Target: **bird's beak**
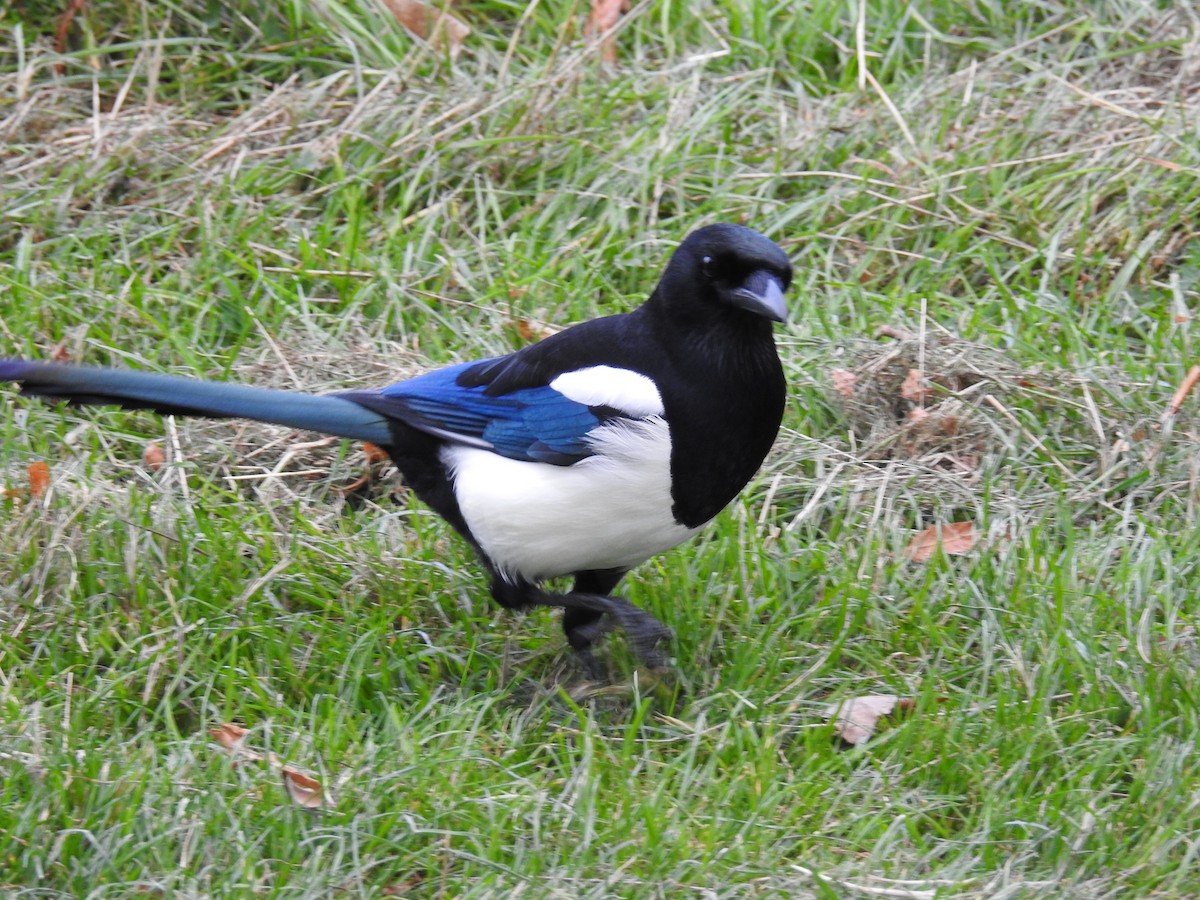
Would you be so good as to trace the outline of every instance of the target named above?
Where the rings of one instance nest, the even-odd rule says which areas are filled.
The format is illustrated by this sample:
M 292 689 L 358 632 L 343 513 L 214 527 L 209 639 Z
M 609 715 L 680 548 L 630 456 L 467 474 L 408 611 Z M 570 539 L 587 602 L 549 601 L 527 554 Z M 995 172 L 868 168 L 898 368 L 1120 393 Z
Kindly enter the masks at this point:
M 740 286 L 731 293 L 733 305 L 777 322 L 786 322 L 788 318 L 788 309 L 785 301 L 782 284 L 776 276 L 763 270 L 756 270 L 746 277 Z

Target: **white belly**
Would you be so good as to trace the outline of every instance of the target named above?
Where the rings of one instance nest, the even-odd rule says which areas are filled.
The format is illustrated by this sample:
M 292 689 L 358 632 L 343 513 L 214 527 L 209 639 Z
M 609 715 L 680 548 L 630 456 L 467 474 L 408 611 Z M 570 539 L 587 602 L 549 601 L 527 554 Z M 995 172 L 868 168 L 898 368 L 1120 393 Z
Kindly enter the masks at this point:
M 598 430 L 591 441 L 598 454 L 567 467 L 512 460 L 482 449 L 451 444 L 442 450 L 442 459 L 454 476 L 454 488 L 464 517 L 476 540 L 506 578 L 540 579 L 593 569 L 629 568 L 690 538 L 701 529 L 681 526 L 671 514 L 669 429 L 663 420 L 656 416 L 635 421 L 620 421 Z

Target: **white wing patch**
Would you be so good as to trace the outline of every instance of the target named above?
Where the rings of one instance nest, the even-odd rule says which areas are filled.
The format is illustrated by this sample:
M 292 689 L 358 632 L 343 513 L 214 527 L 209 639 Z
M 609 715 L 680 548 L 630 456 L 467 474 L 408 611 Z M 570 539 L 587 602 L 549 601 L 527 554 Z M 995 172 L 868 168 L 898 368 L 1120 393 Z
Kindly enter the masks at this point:
M 476 540 L 505 577 L 535 580 L 594 569 L 629 568 L 692 537 L 699 529 L 678 524 L 672 513 L 669 428 L 657 415 L 639 421 L 619 420 L 596 430 L 590 440 L 597 454 L 567 467 L 509 459 L 485 450 L 453 445 L 442 448 L 442 460 L 454 476 L 454 488 L 462 513 Z M 622 408 L 629 410 L 629 394 L 625 393 Z M 615 404 L 609 399 L 582 401 Z M 641 378 L 624 370 L 609 370 Z
M 661 396 L 654 382 L 646 376 L 632 370 L 603 365 L 599 365 L 571 371 L 558 376 L 550 382 L 550 387 L 574 401 L 591 406 L 608 406 L 634 418 L 663 415 L 664 408 Z

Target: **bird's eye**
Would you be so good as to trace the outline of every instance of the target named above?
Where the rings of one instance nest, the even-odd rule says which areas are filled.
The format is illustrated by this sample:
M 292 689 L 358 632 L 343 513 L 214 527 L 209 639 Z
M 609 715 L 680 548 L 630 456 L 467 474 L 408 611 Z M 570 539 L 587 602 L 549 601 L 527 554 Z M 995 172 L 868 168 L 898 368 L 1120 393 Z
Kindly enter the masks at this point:
M 706 278 L 713 279 L 715 276 L 713 262 L 713 258 L 710 256 L 705 256 L 702 258 L 701 265 L 702 271 Z

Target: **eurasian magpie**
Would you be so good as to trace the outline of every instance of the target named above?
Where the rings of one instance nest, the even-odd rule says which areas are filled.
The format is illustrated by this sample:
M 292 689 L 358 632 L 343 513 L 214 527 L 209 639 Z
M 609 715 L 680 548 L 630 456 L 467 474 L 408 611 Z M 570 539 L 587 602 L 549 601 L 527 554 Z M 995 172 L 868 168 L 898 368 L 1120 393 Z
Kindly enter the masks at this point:
M 511 354 L 442 368 L 383 388 L 314 395 L 131 371 L 0 359 L 0 380 L 19 382 L 24 393 L 84 404 L 113 404 L 174 415 L 245 418 L 373 442 L 386 450 L 415 494 L 450 523 L 476 550 L 490 577 L 492 597 L 505 608 L 561 607 L 566 638 L 593 674 L 592 644 L 613 624 L 623 627 L 641 661 L 652 668 L 666 664 L 660 642 L 672 634 L 659 620 L 611 592 L 626 572 L 643 561 L 692 537 L 736 496 L 758 469 L 776 437 L 785 404 L 785 379 L 773 340 L 772 323 L 786 320 L 785 293 L 793 277 L 789 259 L 775 243 L 748 227 L 720 223 L 695 230 L 678 246 L 650 298 L 637 310 L 581 323 Z M 541 582 L 566 574 L 574 577 L 571 591 L 551 592 Z

